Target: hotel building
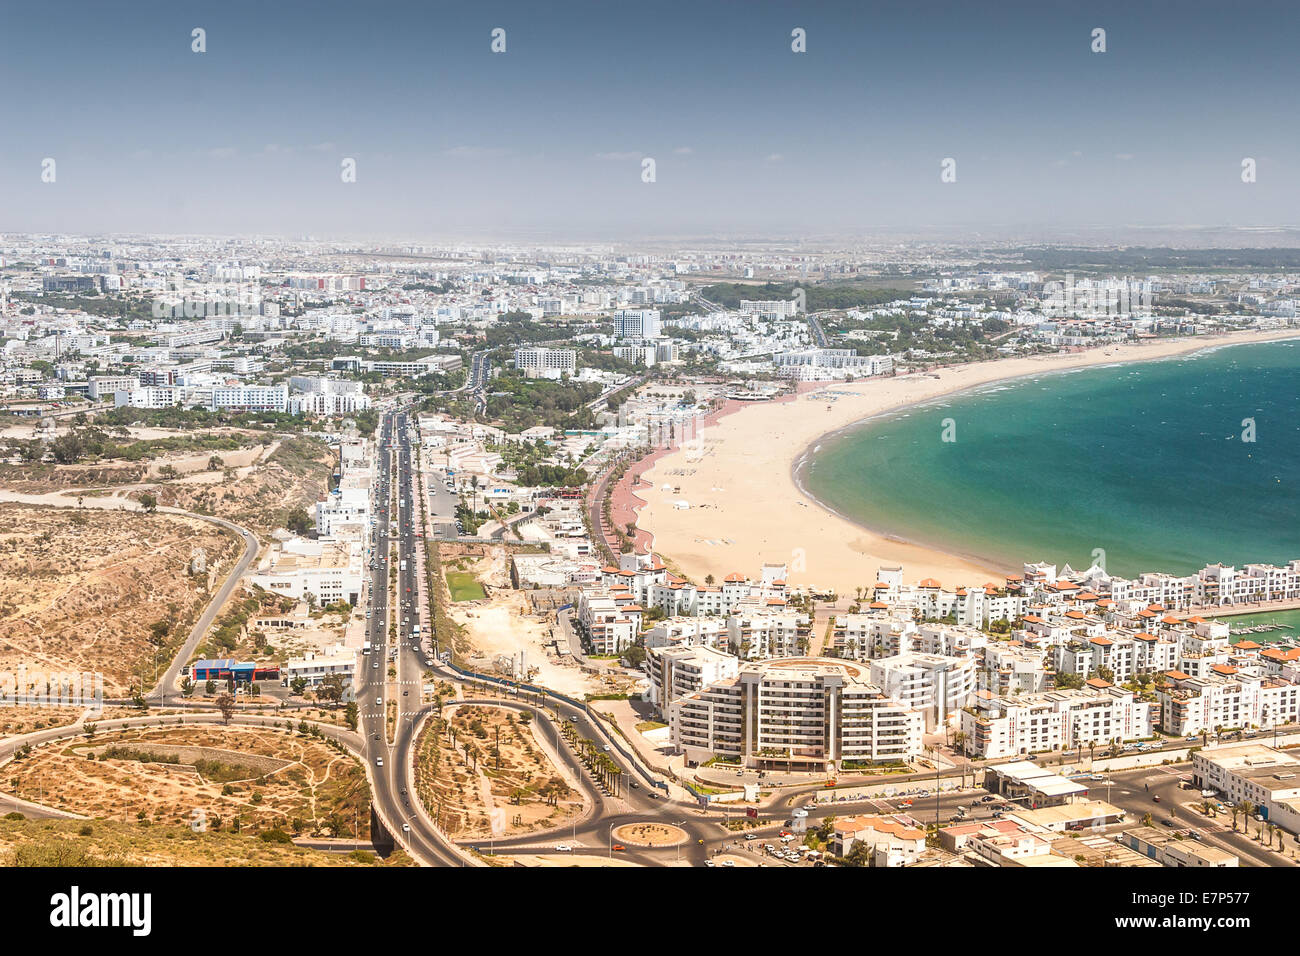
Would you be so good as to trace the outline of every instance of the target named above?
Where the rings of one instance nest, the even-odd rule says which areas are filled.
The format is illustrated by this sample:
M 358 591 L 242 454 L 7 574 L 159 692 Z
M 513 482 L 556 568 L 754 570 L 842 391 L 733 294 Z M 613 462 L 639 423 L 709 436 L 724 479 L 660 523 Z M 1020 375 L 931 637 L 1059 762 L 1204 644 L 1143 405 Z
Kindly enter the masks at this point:
M 691 762 L 703 762 L 716 757 L 757 769 L 833 772 L 836 767 L 908 760 L 921 752 L 925 715 L 886 696 L 859 665 L 831 659 L 795 658 L 742 664 L 736 677 L 714 682 L 696 693 L 669 703 L 668 718 L 672 743 Z

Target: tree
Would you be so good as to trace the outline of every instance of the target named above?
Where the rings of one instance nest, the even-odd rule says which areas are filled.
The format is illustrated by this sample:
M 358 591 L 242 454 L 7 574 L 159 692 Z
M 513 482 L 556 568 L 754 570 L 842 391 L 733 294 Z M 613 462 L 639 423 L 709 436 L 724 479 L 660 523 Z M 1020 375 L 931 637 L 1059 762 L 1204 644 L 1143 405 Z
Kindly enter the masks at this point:
M 209 471 L 214 471 L 221 470 L 224 465 L 223 459 L 220 456 L 214 455 L 209 458 L 207 467 Z
M 205 695 L 210 696 L 215 693 L 216 688 L 216 684 L 214 680 L 208 679 L 205 684 Z
M 291 691 L 294 696 L 302 696 L 307 686 L 307 681 L 303 676 L 294 677 L 290 684 Z
M 86 451 L 84 442 L 78 434 L 71 431 L 56 438 L 50 443 L 49 450 L 57 463 L 64 464 L 72 464 L 78 461 Z
M 343 695 L 344 689 L 342 676 L 338 674 L 330 674 L 317 686 L 316 691 L 318 698 L 331 702 L 332 708 L 336 708 Z
M 228 693 L 223 693 L 217 697 L 216 703 L 222 715 L 224 723 L 228 725 L 233 717 L 235 712 L 236 704 L 235 697 Z
M 153 494 L 145 492 L 140 497 L 140 502 L 143 509 L 146 513 L 151 514 L 156 512 L 158 505 L 157 499 Z
M 181 685 L 182 693 L 184 697 L 192 697 L 195 690 L 195 685 L 191 678 L 188 675 L 183 677 Z
M 285 520 L 285 527 L 289 530 L 297 534 L 302 535 L 306 534 L 312 527 L 312 522 L 306 511 L 301 507 L 297 507 L 290 511 Z
M 354 731 L 358 729 L 358 707 L 356 701 L 351 701 L 346 705 L 345 712 L 345 720 L 349 728 Z

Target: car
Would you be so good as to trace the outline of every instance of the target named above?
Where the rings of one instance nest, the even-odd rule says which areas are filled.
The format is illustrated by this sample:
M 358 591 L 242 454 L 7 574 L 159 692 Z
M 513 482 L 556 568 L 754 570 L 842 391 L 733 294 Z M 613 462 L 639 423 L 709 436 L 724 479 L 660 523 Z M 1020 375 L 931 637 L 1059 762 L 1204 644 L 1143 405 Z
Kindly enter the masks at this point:
M 410 833 L 410 828 L 409 824 L 403 823 L 402 828 L 403 832 Z
M 567 844 L 562 843 L 555 845 L 554 849 L 558 852 L 572 852 L 572 848 Z
M 1178 826 L 1178 822 L 1174 818 L 1170 817 L 1164 819 L 1161 821 L 1164 826 L 1174 828 Z
M 383 757 L 377 757 L 375 762 L 377 767 L 383 767 Z
M 1000 810 L 996 810 L 992 812 L 992 817 L 996 819 L 1000 819 L 1004 816 L 1004 812 Z
M 1152 801 L 1157 804 L 1161 802 L 1161 797 L 1157 794 L 1152 796 Z
M 706 860 L 704 864 L 707 867 L 714 867 L 716 864 L 711 860 Z
M 724 860 L 722 865 L 728 867 L 734 867 L 736 863 L 732 860 Z
M 407 696 L 409 695 L 409 691 L 404 690 L 403 692 L 403 696 Z
M 745 836 L 746 841 L 753 841 L 757 839 L 757 835 L 750 833 Z
M 614 844 L 612 847 L 612 852 L 621 852 L 625 851 L 625 847 L 620 844 Z
M 630 787 L 635 790 L 639 788 L 639 784 L 635 781 L 630 781 Z
M 381 706 L 383 705 L 383 701 L 382 697 L 377 697 L 376 700 L 376 706 Z
M 378 669 L 379 665 L 380 664 L 376 661 L 372 663 L 372 669 Z

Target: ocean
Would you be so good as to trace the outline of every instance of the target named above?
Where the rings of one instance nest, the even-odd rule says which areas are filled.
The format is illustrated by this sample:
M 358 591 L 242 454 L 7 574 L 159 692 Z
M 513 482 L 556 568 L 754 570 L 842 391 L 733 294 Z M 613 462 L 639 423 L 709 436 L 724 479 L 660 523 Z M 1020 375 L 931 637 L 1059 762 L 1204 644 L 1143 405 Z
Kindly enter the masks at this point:
M 1300 558 L 1300 340 L 1215 348 L 1166 360 L 1097 367 L 994 383 L 860 424 L 823 439 L 800 476 L 808 492 L 844 516 L 869 528 L 1018 572 L 1023 562 L 1043 560 L 1081 570 L 1100 560 L 1111 573 L 1131 576 L 1143 571 L 1191 572 L 1209 563 L 1275 562 Z

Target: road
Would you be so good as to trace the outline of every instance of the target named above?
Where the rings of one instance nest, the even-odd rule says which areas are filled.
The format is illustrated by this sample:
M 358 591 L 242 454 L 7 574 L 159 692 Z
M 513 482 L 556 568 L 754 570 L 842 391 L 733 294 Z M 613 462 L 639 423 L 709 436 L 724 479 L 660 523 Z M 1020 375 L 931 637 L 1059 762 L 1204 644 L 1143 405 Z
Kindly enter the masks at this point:
M 372 799 L 379 815 L 393 830 L 391 836 L 419 862 L 435 865 L 461 866 L 465 860 L 415 806 L 410 789 L 415 750 L 415 730 L 422 715 L 419 669 L 422 663 L 411 639 L 419 593 L 415 562 L 416 511 L 407 412 L 399 410 L 384 415 L 378 450 L 367 636 L 372 646 L 368 655 L 363 655 L 357 693 L 359 723 L 372 782 Z M 390 743 L 386 718 L 388 702 L 393 700 L 397 715 L 395 735 Z M 396 602 L 390 583 L 391 549 L 397 545 Z M 397 679 L 388 677 L 391 663 Z
M 177 693 L 177 683 L 183 670 L 208 630 L 235 590 L 239 586 L 243 576 L 258 553 L 259 543 L 255 535 L 247 529 L 223 519 L 204 515 L 191 516 L 220 525 L 239 534 L 244 544 L 244 551 L 212 600 L 196 622 L 186 640 L 146 699 L 151 703 L 165 703 L 167 695 Z
M 1232 828 L 1232 814 L 1223 811 L 1216 817 L 1208 817 L 1197 808 L 1204 802 L 1198 791 L 1179 786 L 1191 781 L 1191 764 L 1166 765 L 1114 773 L 1109 776 L 1110 783 L 1095 784 L 1094 795 L 1126 811 L 1130 817 L 1125 826 L 1137 826 L 1146 813 L 1151 813 L 1153 826 L 1159 829 L 1177 829 L 1189 835 L 1194 831 L 1201 842 L 1237 854 L 1243 866 L 1297 866 L 1295 860 L 1265 846 L 1241 831 L 1243 822 L 1239 815 L 1236 832 Z M 1283 835 L 1288 844 L 1288 852 L 1296 846 L 1294 839 Z M 1249 824 L 1253 834 L 1259 826 L 1253 819 Z M 1167 825 L 1172 819 L 1177 827 Z

